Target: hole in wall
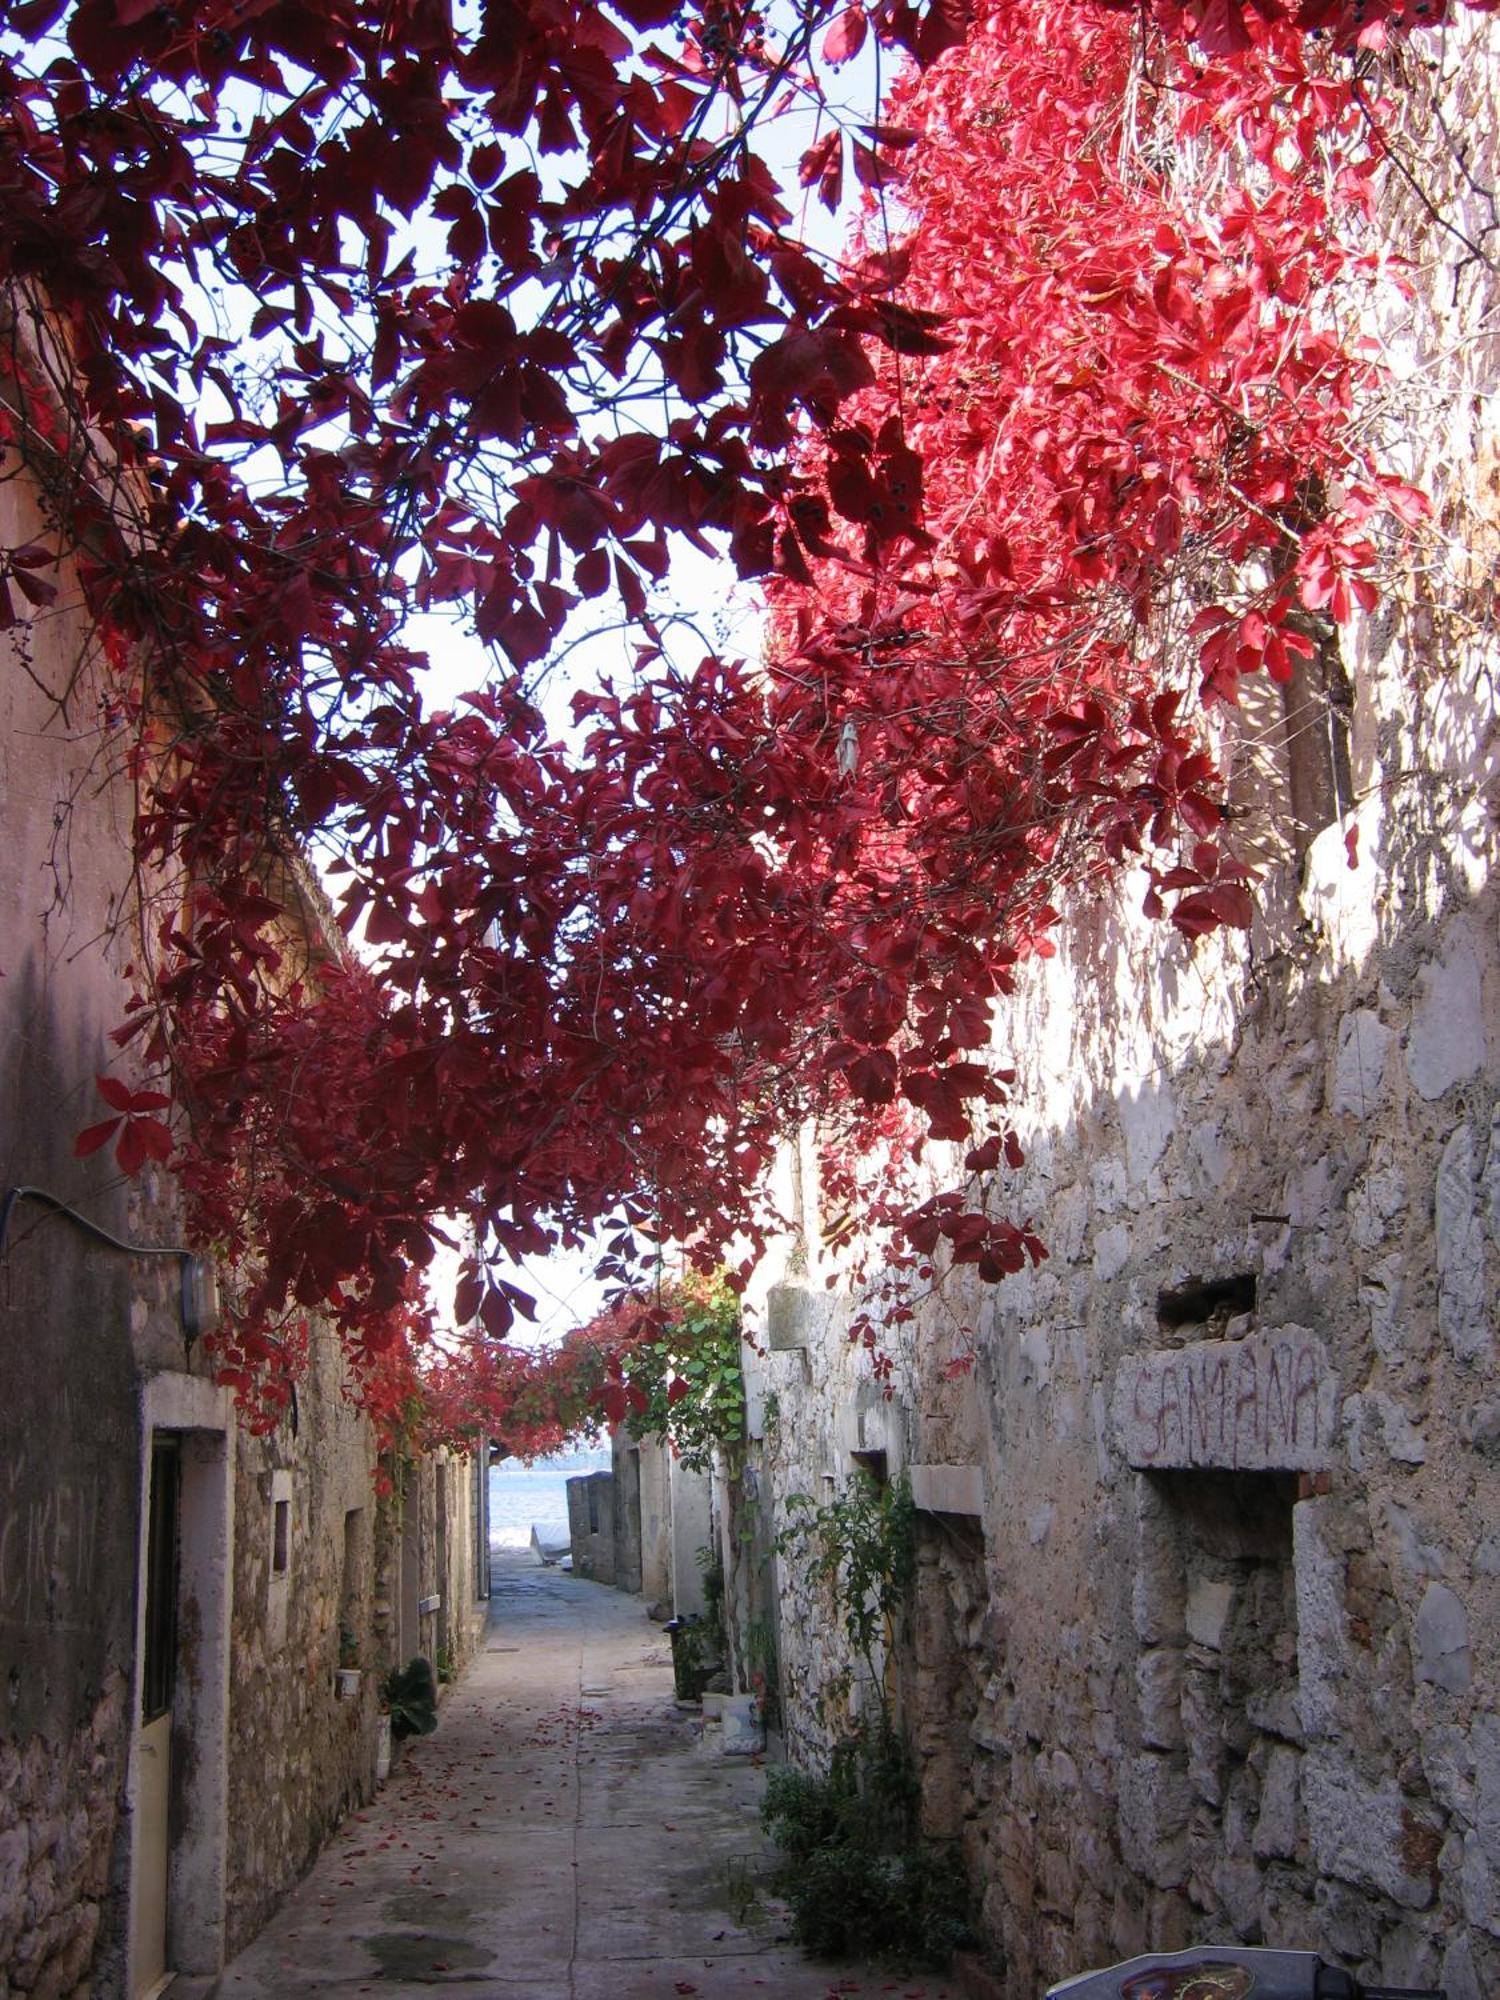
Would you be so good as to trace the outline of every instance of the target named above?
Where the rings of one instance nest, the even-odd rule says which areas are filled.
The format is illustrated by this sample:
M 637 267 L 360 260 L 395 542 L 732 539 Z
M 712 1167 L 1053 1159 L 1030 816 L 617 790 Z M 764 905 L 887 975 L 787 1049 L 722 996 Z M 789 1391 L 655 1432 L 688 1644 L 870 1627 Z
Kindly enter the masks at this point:
M 1239 1273 L 1224 1277 L 1208 1279 L 1195 1276 L 1179 1286 L 1159 1288 L 1157 1299 L 1158 1325 L 1165 1331 L 1185 1326 L 1206 1324 L 1256 1310 L 1257 1280 L 1254 1273 Z

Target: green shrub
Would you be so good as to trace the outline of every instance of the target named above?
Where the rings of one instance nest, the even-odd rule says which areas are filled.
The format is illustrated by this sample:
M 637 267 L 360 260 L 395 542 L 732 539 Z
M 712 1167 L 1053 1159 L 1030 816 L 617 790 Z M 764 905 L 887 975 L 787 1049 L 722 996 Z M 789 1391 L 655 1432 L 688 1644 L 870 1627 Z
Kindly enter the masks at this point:
M 966 1883 L 953 1855 L 916 1833 L 917 1782 L 903 1744 L 886 1729 L 846 1739 L 836 1749 L 825 1777 L 782 1768 L 769 1774 L 762 1817 L 784 1858 L 777 1885 L 791 1906 L 796 1940 L 814 1955 L 834 1957 L 855 1953 L 880 1958 L 898 1968 L 943 1968 L 968 1937 Z
M 424 1656 L 414 1656 L 404 1668 L 393 1669 L 387 1676 L 382 1688 L 382 1700 L 390 1715 L 393 1739 L 400 1740 L 410 1736 L 430 1734 L 438 1727 L 437 1688 L 431 1664 Z

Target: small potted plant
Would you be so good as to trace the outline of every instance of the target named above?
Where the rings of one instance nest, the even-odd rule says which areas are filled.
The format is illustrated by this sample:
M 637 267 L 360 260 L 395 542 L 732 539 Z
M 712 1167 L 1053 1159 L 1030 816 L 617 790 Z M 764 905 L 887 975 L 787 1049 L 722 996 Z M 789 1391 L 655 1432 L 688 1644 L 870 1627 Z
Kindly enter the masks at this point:
M 424 1656 L 414 1656 L 404 1668 L 393 1669 L 386 1677 L 382 1690 L 383 1708 L 389 1715 L 394 1739 L 400 1741 L 410 1736 L 430 1734 L 438 1727 L 437 1686 L 431 1664 Z
M 339 1627 L 338 1663 L 335 1675 L 335 1695 L 338 1700 L 357 1699 L 363 1674 L 358 1664 L 358 1644 L 356 1632 L 347 1624 L 341 1623 Z

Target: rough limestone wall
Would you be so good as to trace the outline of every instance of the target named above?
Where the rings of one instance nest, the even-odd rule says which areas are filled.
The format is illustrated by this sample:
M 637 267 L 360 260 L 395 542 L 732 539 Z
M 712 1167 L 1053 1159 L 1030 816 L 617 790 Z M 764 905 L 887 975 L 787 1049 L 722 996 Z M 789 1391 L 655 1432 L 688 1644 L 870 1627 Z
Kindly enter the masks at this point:
M 297 1429 L 287 1420 L 272 1438 L 238 1440 L 229 1774 L 228 1950 L 238 1950 L 266 1920 L 278 1900 L 303 1874 L 333 1827 L 373 1789 L 379 1684 L 385 1665 L 376 1583 L 386 1567 L 376 1536 L 387 1518 L 373 1491 L 374 1452 L 369 1426 L 338 1394 L 341 1362 L 332 1336 L 316 1335 L 307 1382 L 299 1389 Z M 344 1650 L 363 1670 L 358 1693 L 348 1700 L 335 1697 L 341 1625 L 347 1628 Z M 289 1507 L 286 1570 L 274 1574 L 274 1509 L 283 1497 Z
M 443 1483 L 445 1532 L 434 1588 L 443 1598 L 440 1651 L 450 1680 L 455 1680 L 469 1664 L 482 1632 L 487 1605 L 478 1597 L 474 1460 L 470 1457 L 444 1452 L 429 1460 L 433 1479 Z
M 1002 1289 L 980 1348 L 995 1652 L 974 1729 L 979 1879 L 1018 1996 L 1066 1970 L 1139 1947 L 1218 1935 L 1316 1945 L 1395 1983 L 1445 1983 L 1452 2000 L 1500 1990 L 1500 1541 L 1495 1295 L 1500 1263 L 1500 955 L 1497 951 L 1494 561 L 1499 524 L 1496 283 L 1399 189 L 1391 228 L 1431 262 L 1423 295 L 1388 324 L 1408 466 L 1439 493 L 1437 518 L 1404 582 L 1401 607 L 1346 629 L 1360 861 L 1351 871 L 1338 826 L 1263 890 L 1263 914 L 1245 948 L 1164 945 L 1120 906 L 1073 913 L 1059 960 L 1036 978 L 1011 1040 L 1035 1121 L 1028 1164 L 1003 1198 L 1038 1221 L 1052 1260 Z M 1470 241 L 1492 229 L 1494 32 L 1468 21 L 1408 83 L 1440 95 L 1466 155 L 1422 154 L 1426 188 Z M 1253 1279 L 1254 1305 L 1202 1295 L 1191 1317 L 1188 1279 Z M 1195 1466 L 1149 1468 L 1177 1456 L 1198 1425 Z
M 825 1308 L 815 1239 L 800 1285 L 812 1331 L 757 1363 L 767 1485 L 824 1498 L 883 1425 L 912 1463 L 977 1467 L 983 1506 L 978 1524 L 924 1522 L 913 1628 L 903 1639 L 903 1704 L 925 1769 L 928 1826 L 961 1839 L 1009 1995 L 1029 2000 L 1054 1977 L 1142 1949 L 1221 1937 L 1316 1947 L 1370 1977 L 1476 2000 L 1500 1990 L 1500 1394 L 1495 1351 L 1500 1253 L 1500 750 L 1493 578 L 1500 549 L 1500 290 L 1494 277 L 1496 32 L 1469 16 L 1391 63 L 1427 205 L 1392 178 L 1388 223 L 1421 274 L 1412 301 L 1389 295 L 1383 337 L 1397 377 L 1379 415 L 1396 457 L 1439 497 L 1434 520 L 1398 573 L 1398 606 L 1345 628 L 1358 863 L 1349 867 L 1346 819 L 1264 883 L 1253 933 L 1190 947 L 1139 919 L 1140 885 L 1069 911 L 1056 961 L 1035 968 L 998 1041 L 1018 1070 L 1028 1163 L 994 1190 L 999 1206 L 1036 1221 L 1051 1259 L 980 1303 L 960 1288 L 899 1334 L 894 1399 L 879 1417 L 863 1357 L 842 1338 L 848 1304 Z M 817 1701 L 844 1663 L 825 1605 L 782 1563 L 783 1692 L 791 1754 L 814 1762 L 835 1726 Z M 967 1389 L 940 1379 L 956 1321 L 978 1325 L 976 1369 Z M 1252 804 L 1268 758 L 1262 742 L 1242 796 Z
M 822 1768 L 833 1745 L 872 1711 L 874 1696 L 845 1637 L 835 1591 L 808 1577 L 806 1561 L 783 1543 L 796 1524 L 799 1499 L 820 1507 L 844 1492 L 862 1464 L 900 1478 L 909 1458 L 910 1409 L 916 1381 L 910 1354 L 898 1351 L 898 1374 L 889 1386 L 875 1380 L 866 1349 L 848 1336 L 856 1305 L 838 1258 L 825 1252 L 819 1239 L 815 1134 L 808 1130 L 780 1162 L 773 1197 L 781 1214 L 802 1219 L 798 1232 L 763 1260 L 744 1299 L 749 1340 L 742 1351 L 747 1393 L 747 1456 L 739 1504 L 759 1558 L 737 1611 L 745 1637 L 745 1675 L 775 1673 L 775 1694 L 788 1761 L 803 1768 Z M 901 1687 L 892 1673 L 887 1687 L 899 1702 Z
M 128 1701 L 125 1682 L 116 1675 L 70 1743 L 63 1748 L 36 1735 L 21 1746 L 9 1739 L 0 1743 L 0 1995 L 23 1993 L 47 2000 L 72 1993 L 83 1984 L 93 1958 L 109 1896 L 121 1732 Z

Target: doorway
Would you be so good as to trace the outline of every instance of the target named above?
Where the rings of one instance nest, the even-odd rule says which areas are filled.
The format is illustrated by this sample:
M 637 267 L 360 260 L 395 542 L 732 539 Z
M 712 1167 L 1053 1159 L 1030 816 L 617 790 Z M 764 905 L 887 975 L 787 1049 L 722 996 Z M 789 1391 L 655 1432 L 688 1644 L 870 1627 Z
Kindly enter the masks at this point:
M 138 1775 L 134 1827 L 136 1889 L 130 1972 L 131 2000 L 146 2000 L 161 1989 L 166 1977 L 170 1846 L 172 1710 L 176 1686 L 179 1618 L 181 1441 L 174 1433 L 155 1432 L 151 1435 L 148 1474 L 141 1697 L 137 1720 L 136 1757 Z
M 227 1722 L 233 1492 L 232 1420 L 226 1394 L 197 1379 L 168 1372 L 147 1381 L 144 1391 L 134 1719 L 128 1792 L 131 1824 L 128 2000 L 152 2000 L 177 1975 L 216 1976 L 224 1958 L 227 1833 Z

